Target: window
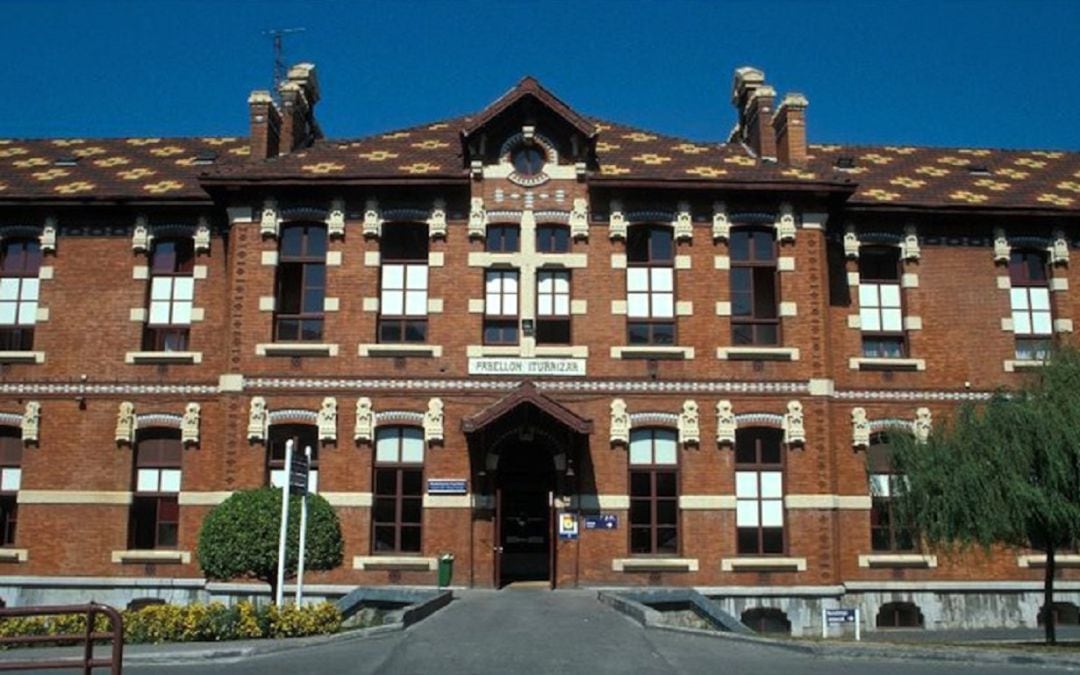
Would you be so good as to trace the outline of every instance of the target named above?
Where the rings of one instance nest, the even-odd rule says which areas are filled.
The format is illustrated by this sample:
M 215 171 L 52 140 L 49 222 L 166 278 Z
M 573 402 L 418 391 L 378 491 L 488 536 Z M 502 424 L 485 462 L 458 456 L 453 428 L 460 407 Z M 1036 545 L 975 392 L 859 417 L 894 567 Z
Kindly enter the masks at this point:
M 316 224 L 293 224 L 283 228 L 281 237 L 279 263 L 277 272 L 275 329 L 274 339 L 278 341 L 320 341 L 323 337 L 327 238 L 325 226 Z
M 510 159 L 516 173 L 522 176 L 529 177 L 540 174 L 546 161 L 546 155 L 543 149 L 537 145 L 522 145 L 511 151 Z
M 876 628 L 924 628 L 924 618 L 918 606 L 910 602 L 890 602 L 881 606 L 875 621 Z
M 630 549 L 632 554 L 677 554 L 679 549 L 678 530 L 678 495 L 677 440 L 676 432 L 668 429 L 637 429 L 631 431 L 629 451 L 630 475 Z
M 498 269 L 485 271 L 485 315 L 483 327 L 483 344 L 495 344 L 514 345 L 518 344 L 518 292 L 519 274 L 518 270 L 509 270 Z
M 904 526 L 900 520 L 896 505 L 899 490 L 902 486 L 903 476 L 894 472 L 892 461 L 893 452 L 886 434 L 879 433 L 871 436 L 867 457 L 869 466 L 870 492 L 872 498 L 871 519 L 871 542 L 873 551 L 916 551 L 912 528 Z
M 424 445 L 423 430 L 416 427 L 393 426 L 376 428 L 376 449 L 374 471 L 374 501 L 372 515 L 372 545 L 374 553 L 417 553 L 421 551 Z
M 17 495 L 21 485 L 21 464 L 23 448 L 20 428 L 12 426 L 0 426 L 0 546 L 13 546 L 15 542 L 18 511 L 17 502 Z
M 628 231 L 627 252 L 628 263 L 627 276 L 627 287 L 628 345 L 675 345 L 674 268 L 674 243 L 670 226 L 632 226 Z
M 380 314 L 378 322 L 378 343 L 423 343 L 427 341 L 428 327 L 427 313 L 428 295 L 428 225 L 407 223 L 384 226 L 380 243 L 381 281 Z
M 868 247 L 860 250 L 859 265 L 859 291 L 860 324 L 862 332 L 862 356 L 867 357 L 898 358 L 905 356 L 905 338 L 902 321 L 901 284 L 901 266 L 898 247 Z
M 319 464 L 319 445 L 316 426 L 307 424 L 275 424 L 270 427 L 267 449 L 267 483 L 272 486 L 281 488 L 285 487 L 285 466 L 286 442 L 291 439 L 295 439 L 293 453 L 303 453 L 306 447 L 312 448 L 311 464 L 309 468 L 309 492 L 318 492 Z
M 782 554 L 784 550 L 784 531 L 782 431 L 777 428 L 754 428 L 738 429 L 736 435 L 736 506 L 737 550 L 738 554 Z
M 569 227 L 560 225 L 539 225 L 536 230 L 536 251 L 539 253 L 567 253 L 570 249 L 570 231 Z
M 1015 357 L 1020 360 L 1042 360 L 1049 356 L 1052 340 L 1052 312 L 1050 303 L 1047 259 L 1043 252 L 1018 250 L 1011 253 L 1009 267 L 1011 287 L 1010 292 L 1011 312 L 1015 337 Z
M 0 251 L 0 350 L 32 350 L 34 326 L 36 321 L 39 287 L 39 273 L 41 261 L 39 242 L 33 239 L 13 239 L 3 241 Z
M 158 240 L 153 243 L 150 259 L 150 279 L 148 319 L 143 333 L 143 349 L 147 351 L 183 351 L 187 350 L 192 310 L 194 285 L 194 245 L 191 238 Z
M 566 270 L 538 270 L 537 275 L 537 305 L 536 338 L 537 344 L 560 344 L 565 345 L 571 343 L 570 295 L 570 272 Z
M 518 226 L 510 225 L 493 225 L 488 226 L 485 237 L 485 251 L 495 253 L 511 253 L 519 251 L 520 230 Z
M 148 549 L 176 547 L 178 543 L 179 510 L 178 495 L 181 488 L 181 474 L 182 444 L 179 430 L 168 428 L 151 428 L 139 432 L 135 450 L 135 492 L 131 508 L 130 529 L 130 544 L 132 549 Z
M 734 345 L 746 345 L 769 346 L 780 345 L 778 303 L 777 255 L 773 231 L 755 228 L 737 228 L 732 231 L 729 246 L 731 262 L 730 285 L 732 316 L 732 341 Z

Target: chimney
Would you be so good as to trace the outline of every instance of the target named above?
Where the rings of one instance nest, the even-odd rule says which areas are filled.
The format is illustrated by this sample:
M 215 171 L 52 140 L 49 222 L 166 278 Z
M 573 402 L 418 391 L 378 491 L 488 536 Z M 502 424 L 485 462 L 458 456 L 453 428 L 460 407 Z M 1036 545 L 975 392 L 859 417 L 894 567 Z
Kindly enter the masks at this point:
M 277 108 L 273 101 L 269 92 L 264 90 L 257 90 L 252 92 L 248 99 L 250 114 L 250 159 L 255 160 L 263 160 L 277 156 L 279 149 L 281 119 Z
M 302 147 L 307 147 L 315 140 L 323 136 L 314 116 L 314 107 L 320 97 L 319 87 L 314 64 L 302 63 L 289 68 L 286 80 L 279 85 L 279 91 L 282 107 L 281 144 L 281 154 L 286 154 Z
M 780 162 L 803 168 L 807 162 L 807 143 L 805 121 L 805 112 L 808 105 L 808 100 L 803 94 L 793 92 L 786 95 L 775 115 L 772 123 L 775 130 L 778 158 Z
M 736 128 L 732 134 L 732 139 L 746 144 L 761 158 L 776 159 L 776 143 L 774 134 L 770 126 L 775 98 L 775 90 L 764 82 L 764 72 L 751 67 L 743 67 L 736 70 L 733 85 L 732 102 L 738 111 L 739 119 Z

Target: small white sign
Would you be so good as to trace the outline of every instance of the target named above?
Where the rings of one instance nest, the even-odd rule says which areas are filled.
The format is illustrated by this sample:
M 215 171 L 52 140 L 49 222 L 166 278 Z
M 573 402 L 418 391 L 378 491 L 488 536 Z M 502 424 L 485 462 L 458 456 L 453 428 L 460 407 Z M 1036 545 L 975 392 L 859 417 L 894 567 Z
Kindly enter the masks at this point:
M 505 357 L 486 357 L 484 358 L 470 358 L 468 364 L 468 371 L 470 375 L 536 376 L 563 377 L 586 376 L 586 360 L 570 358 L 527 358 Z

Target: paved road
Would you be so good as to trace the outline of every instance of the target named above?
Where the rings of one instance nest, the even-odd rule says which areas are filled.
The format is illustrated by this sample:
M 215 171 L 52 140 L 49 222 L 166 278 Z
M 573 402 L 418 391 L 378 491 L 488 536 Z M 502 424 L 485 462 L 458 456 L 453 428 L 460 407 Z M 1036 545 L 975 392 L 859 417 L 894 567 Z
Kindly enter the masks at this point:
M 233 663 L 208 663 L 162 666 L 128 666 L 124 672 L 133 675 L 265 675 L 269 673 L 370 674 L 509 674 L 556 673 L 592 675 L 638 673 L 661 674 L 734 673 L 740 675 L 866 675 L 936 675 L 950 673 L 977 675 L 1014 675 L 1056 672 L 1027 666 L 990 666 L 917 661 L 822 658 L 761 645 L 697 635 L 644 629 L 625 616 L 597 602 L 594 591 L 527 591 L 471 592 L 407 631 L 253 658 Z

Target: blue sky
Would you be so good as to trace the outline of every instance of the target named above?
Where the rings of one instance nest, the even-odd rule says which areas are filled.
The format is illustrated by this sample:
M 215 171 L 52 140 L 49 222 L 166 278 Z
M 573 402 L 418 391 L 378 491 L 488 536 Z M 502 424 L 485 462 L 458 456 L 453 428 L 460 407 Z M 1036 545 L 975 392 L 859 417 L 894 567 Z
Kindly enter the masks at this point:
M 572 2 L 392 2 L 118 1 L 0 0 L 0 41 L 4 46 L 4 95 L 0 97 L 0 137 L 246 134 L 246 98 L 251 89 L 268 87 L 273 63 L 268 28 L 302 26 L 306 31 L 286 38 L 288 61 L 315 61 L 324 92 L 317 115 L 329 137 L 354 137 L 478 110 L 530 73 L 580 112 L 698 140 L 722 140 L 735 122 L 729 96 L 733 68 L 747 63 L 762 68 L 777 92 L 800 91 L 809 97 L 808 128 L 811 142 L 1080 149 L 1080 1 L 798 2 L 580 1 Z

